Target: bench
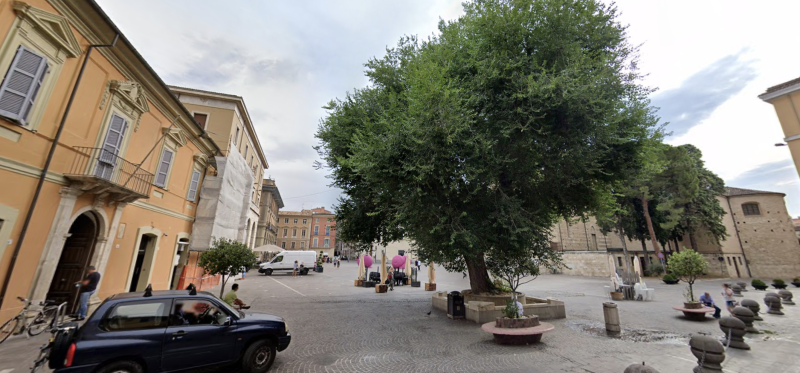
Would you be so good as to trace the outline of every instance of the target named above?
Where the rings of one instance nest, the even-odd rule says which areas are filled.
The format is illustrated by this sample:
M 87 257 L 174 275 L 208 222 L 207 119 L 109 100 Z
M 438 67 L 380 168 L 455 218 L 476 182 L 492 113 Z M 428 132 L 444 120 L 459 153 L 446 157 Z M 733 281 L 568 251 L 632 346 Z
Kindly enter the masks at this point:
M 702 321 L 706 319 L 705 317 L 707 313 L 711 313 L 715 312 L 714 308 L 706 307 L 695 309 L 691 309 L 680 306 L 673 306 L 672 308 L 679 311 L 683 312 L 685 317 L 689 320 L 696 321 Z
M 496 326 L 496 321 L 484 323 L 481 327 L 483 331 L 493 334 L 495 341 L 501 344 L 515 345 L 526 344 L 531 344 L 540 342 L 543 333 L 549 332 L 554 330 L 554 326 L 552 324 L 541 322 L 537 326 L 525 328 L 501 328 Z

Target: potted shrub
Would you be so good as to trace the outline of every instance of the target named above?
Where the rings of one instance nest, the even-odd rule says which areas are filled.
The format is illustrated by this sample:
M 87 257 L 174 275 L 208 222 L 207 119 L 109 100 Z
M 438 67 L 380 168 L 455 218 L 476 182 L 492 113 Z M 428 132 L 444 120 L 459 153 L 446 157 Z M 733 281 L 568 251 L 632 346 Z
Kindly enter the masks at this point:
M 663 282 L 667 284 L 673 285 L 678 283 L 680 281 L 677 277 L 670 273 L 664 275 L 662 279 Z
M 684 303 L 684 307 L 690 309 L 695 308 L 697 309 L 702 308 L 702 304 L 695 299 L 693 289 L 693 285 L 697 278 L 706 272 L 708 265 L 707 261 L 698 253 L 685 247 L 684 250 L 679 253 L 672 254 L 668 260 L 668 264 L 671 274 L 682 280 L 688 284 L 687 290 L 685 294 L 686 301 Z
M 651 276 L 655 276 L 656 277 L 661 275 L 665 273 L 664 267 L 659 263 L 652 263 L 649 268 L 648 271 L 649 272 Z
M 777 289 L 785 289 L 787 286 L 784 280 L 780 279 L 773 279 L 772 284 L 773 287 Z
M 797 277 L 793 279 L 791 283 L 796 287 L 800 287 L 800 277 Z
M 753 279 L 751 282 L 751 284 L 755 289 L 760 290 L 766 290 L 768 287 L 762 280 L 758 279 Z

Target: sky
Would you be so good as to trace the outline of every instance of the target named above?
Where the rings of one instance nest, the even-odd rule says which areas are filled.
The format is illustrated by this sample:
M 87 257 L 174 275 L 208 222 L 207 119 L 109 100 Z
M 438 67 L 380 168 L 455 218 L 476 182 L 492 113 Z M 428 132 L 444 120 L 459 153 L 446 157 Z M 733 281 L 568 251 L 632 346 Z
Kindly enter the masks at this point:
M 426 37 L 436 32 L 439 19 L 452 20 L 463 14 L 460 0 L 406 0 L 402 1 L 364 0 L 245 1 L 183 0 L 97 0 L 100 5 L 166 83 L 243 96 L 271 167 L 264 174 L 276 180 L 287 211 L 324 206 L 331 211 L 341 191 L 329 186 L 328 171 L 313 168 L 319 158 L 313 147 L 318 143 L 314 135 L 325 112 L 322 106 L 368 84 L 362 65 L 372 57 L 380 57 L 404 35 Z M 764 2 L 740 1 L 656 1 L 620 0 L 616 2 L 632 43 L 640 46 L 640 70 L 647 74 L 642 83 L 657 90 L 650 98 L 671 135 L 665 141 L 674 145 L 692 143 L 702 150 L 707 167 L 723 178 L 728 186 L 787 193 L 787 205 L 791 216 L 800 216 L 800 182 L 787 147 L 775 147 L 784 137 L 772 106 L 756 98 L 767 88 L 800 76 L 796 63 L 800 58 L 800 51 L 792 43 L 800 1 L 790 0 Z

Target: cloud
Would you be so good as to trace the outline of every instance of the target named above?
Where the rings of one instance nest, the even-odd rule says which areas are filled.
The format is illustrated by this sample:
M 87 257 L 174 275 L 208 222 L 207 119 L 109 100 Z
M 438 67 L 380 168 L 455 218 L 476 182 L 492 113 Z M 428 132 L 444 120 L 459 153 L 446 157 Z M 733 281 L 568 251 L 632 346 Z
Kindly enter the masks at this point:
M 683 81 L 679 87 L 655 94 L 652 98 L 653 105 L 660 108 L 658 114 L 664 122 L 670 122 L 666 129 L 672 132 L 673 136 L 679 136 L 685 134 L 690 129 L 708 119 L 715 110 L 727 101 L 739 93 L 757 76 L 753 60 L 746 60 L 742 57 L 748 50 L 744 49 L 737 53 L 726 56 L 707 66 Z
M 767 191 L 778 192 L 786 194 L 785 202 L 790 213 L 796 214 L 800 213 L 800 180 L 796 169 L 794 163 L 791 159 L 786 159 L 778 161 L 766 163 L 746 171 L 737 176 L 726 181 L 727 186 Z

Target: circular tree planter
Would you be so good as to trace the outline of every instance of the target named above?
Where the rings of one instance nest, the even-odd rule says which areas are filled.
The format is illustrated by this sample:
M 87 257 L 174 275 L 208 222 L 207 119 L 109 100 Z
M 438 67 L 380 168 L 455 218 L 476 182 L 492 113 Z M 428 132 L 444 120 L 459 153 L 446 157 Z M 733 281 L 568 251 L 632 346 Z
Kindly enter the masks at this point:
M 755 289 L 759 290 L 764 291 L 768 289 L 768 286 L 764 285 L 752 285 Z
M 775 289 L 786 289 L 787 285 L 785 284 L 773 284 L 775 283 L 771 284 Z
M 674 279 L 676 280 L 662 280 L 663 282 L 667 284 L 672 285 L 678 284 L 680 280 L 678 279 Z
M 547 323 L 540 323 L 537 316 L 530 316 L 517 319 L 501 318 L 497 318 L 495 322 L 490 322 L 482 325 L 482 330 L 489 333 L 493 334 L 495 341 L 500 344 L 513 345 L 518 345 L 531 344 L 540 342 L 543 334 L 554 330 L 554 325 Z
M 702 303 L 698 302 L 684 302 L 684 308 L 689 309 L 702 309 L 703 307 Z

